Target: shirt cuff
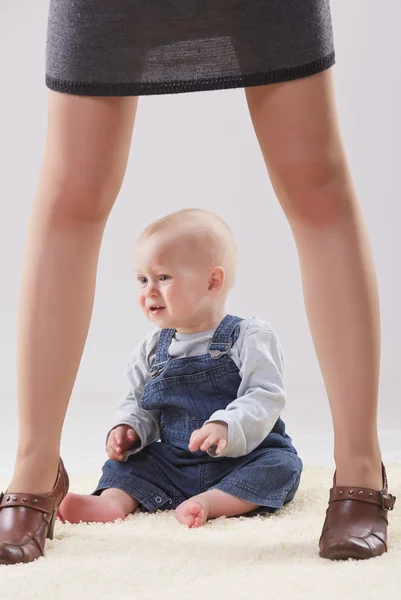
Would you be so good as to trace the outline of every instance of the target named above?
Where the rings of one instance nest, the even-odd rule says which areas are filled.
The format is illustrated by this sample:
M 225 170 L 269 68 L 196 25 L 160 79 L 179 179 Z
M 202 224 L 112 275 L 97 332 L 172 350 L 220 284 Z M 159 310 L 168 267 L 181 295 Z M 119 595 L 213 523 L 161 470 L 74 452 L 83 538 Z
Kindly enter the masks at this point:
M 206 453 L 213 458 L 228 457 L 234 458 L 246 455 L 246 447 L 247 449 L 246 439 L 242 427 L 235 417 L 232 411 L 223 410 L 219 410 L 211 415 L 210 419 L 205 422 L 204 425 L 217 421 L 225 422 L 228 426 L 228 442 L 225 448 L 220 454 L 216 454 L 214 449 L 210 448 Z

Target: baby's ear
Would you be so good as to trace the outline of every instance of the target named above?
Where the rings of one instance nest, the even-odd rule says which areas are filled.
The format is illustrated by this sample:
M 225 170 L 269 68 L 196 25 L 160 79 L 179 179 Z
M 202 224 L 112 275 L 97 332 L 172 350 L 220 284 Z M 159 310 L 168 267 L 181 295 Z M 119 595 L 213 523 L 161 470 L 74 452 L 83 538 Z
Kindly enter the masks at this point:
M 209 273 L 208 294 L 210 297 L 214 297 L 218 295 L 221 291 L 224 285 L 225 277 L 225 272 L 222 266 L 215 266 L 211 268 Z

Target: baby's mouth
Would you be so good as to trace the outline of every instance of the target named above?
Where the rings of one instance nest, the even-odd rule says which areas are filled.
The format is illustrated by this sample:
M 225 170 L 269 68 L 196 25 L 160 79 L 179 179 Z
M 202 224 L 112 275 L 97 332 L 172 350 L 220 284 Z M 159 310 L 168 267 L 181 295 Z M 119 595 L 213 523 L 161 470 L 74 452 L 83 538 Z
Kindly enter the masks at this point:
M 160 306 L 156 305 L 150 307 L 150 312 L 153 314 L 158 314 L 163 310 L 166 308 L 164 306 Z

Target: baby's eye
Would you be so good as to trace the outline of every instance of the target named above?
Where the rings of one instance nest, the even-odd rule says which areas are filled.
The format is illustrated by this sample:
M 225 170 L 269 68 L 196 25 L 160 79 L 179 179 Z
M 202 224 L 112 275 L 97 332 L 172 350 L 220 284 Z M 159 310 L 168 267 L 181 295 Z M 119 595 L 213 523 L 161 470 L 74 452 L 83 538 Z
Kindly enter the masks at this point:
M 168 281 L 166 280 L 170 279 L 170 276 L 163 274 L 164 275 L 160 275 L 160 279 L 163 281 Z
M 145 284 L 147 282 L 147 278 L 145 277 L 139 277 L 138 280 L 138 282 L 142 283 L 140 284 Z

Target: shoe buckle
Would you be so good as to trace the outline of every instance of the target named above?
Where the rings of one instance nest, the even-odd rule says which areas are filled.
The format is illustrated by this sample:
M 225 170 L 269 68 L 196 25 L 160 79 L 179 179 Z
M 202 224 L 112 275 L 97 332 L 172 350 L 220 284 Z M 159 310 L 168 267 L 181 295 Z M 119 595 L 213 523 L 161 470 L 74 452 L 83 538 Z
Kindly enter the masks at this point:
M 390 494 L 380 492 L 381 504 L 381 508 L 389 510 L 393 510 L 396 498 Z

